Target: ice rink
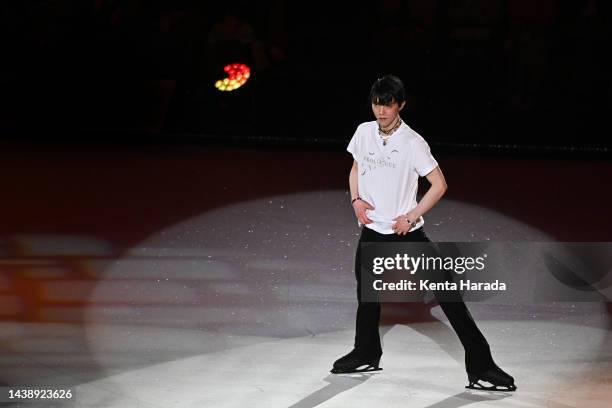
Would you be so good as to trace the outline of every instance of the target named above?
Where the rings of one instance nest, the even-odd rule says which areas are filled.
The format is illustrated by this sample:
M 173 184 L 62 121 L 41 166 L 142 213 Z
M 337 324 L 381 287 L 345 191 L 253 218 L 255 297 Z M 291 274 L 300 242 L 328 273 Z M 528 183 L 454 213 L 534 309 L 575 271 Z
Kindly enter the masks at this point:
M 39 407 L 55 406 L 168 408 L 173 407 L 437 407 L 609 407 L 612 400 L 612 342 L 609 304 L 601 303 L 495 303 L 495 299 L 467 305 L 490 344 L 496 363 L 515 377 L 518 389 L 514 394 L 464 390 L 467 380 L 463 363 L 463 348 L 435 303 L 384 304 L 382 317 L 383 371 L 368 374 L 330 375 L 332 362 L 352 349 L 356 304 L 353 259 L 359 232 L 344 189 L 312 189 L 305 191 L 283 192 L 236 200 L 176 220 L 137 239 L 124 240 L 121 247 L 108 236 L 69 232 L 12 234 L 4 237 L 0 302 L 5 317 L 0 323 L 0 377 L 5 386 L 73 387 L 77 400 L 63 404 L 14 403 L 8 406 Z M 425 230 L 433 241 L 553 241 L 559 238 L 526 222 L 490 208 L 453 197 L 444 200 L 426 216 Z M 105 197 L 109 206 L 121 206 L 121 196 Z M 116 229 L 129 230 L 129 220 L 117 219 Z M 142 200 L 143 211 L 157 203 Z

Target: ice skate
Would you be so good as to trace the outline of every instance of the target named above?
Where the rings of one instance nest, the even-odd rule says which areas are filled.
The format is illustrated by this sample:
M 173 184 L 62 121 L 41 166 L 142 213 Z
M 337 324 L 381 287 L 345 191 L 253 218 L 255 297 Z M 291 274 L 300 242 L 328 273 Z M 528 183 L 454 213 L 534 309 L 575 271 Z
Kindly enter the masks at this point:
M 479 374 L 468 373 L 469 384 L 465 388 L 478 390 L 511 392 L 516 390 L 517 388 L 514 382 L 514 378 L 495 365 L 495 366 Z M 491 386 L 481 384 L 480 380 L 491 384 Z
M 373 360 L 365 360 L 358 356 L 357 352 L 353 349 L 351 352 L 337 360 L 334 364 L 331 373 L 336 374 L 357 373 L 377 371 L 383 370 L 379 366 L 380 357 Z

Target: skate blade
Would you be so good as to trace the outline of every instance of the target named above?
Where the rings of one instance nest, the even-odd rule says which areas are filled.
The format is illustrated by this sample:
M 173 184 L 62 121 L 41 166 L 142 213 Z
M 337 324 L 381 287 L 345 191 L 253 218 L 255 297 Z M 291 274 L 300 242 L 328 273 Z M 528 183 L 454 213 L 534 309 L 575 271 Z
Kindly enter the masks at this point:
M 465 386 L 466 389 L 470 389 L 482 391 L 505 392 L 512 392 L 516 391 L 517 387 L 513 384 L 509 386 L 499 386 L 493 385 L 489 387 L 485 386 L 484 386 L 478 382 L 476 383 L 470 383 L 469 385 Z M 503 387 L 505 388 L 500 388 Z
M 330 372 L 333 374 L 344 374 L 361 373 L 365 373 L 378 371 L 382 371 L 382 368 L 378 367 L 369 366 L 362 369 L 358 368 L 350 370 L 334 369 L 333 368 Z

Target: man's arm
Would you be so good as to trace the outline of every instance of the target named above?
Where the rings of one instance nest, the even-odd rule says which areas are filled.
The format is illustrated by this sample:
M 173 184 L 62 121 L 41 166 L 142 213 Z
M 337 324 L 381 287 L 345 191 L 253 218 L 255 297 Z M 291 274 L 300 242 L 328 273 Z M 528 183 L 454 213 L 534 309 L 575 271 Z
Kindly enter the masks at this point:
M 356 161 L 354 159 L 352 167 L 350 171 L 349 180 L 349 184 L 351 196 L 351 201 L 352 201 L 359 196 L 358 189 L 358 166 Z
M 443 174 L 439 166 L 426 175 L 427 180 L 431 183 L 431 186 L 414 209 L 412 209 L 409 213 L 395 218 L 394 231 L 397 233 L 407 233 L 411 227 L 405 220 L 407 218 L 412 222 L 416 222 L 419 218 L 431 209 L 441 198 L 447 190 L 447 185 Z
M 368 209 L 373 209 L 373 207 L 368 203 L 360 198 L 356 200 L 355 199 L 359 197 L 358 186 L 358 163 L 354 160 L 350 173 L 349 178 L 349 184 L 352 204 L 355 214 L 358 219 L 359 223 L 364 224 L 368 224 L 372 222 L 366 215 L 365 210 Z

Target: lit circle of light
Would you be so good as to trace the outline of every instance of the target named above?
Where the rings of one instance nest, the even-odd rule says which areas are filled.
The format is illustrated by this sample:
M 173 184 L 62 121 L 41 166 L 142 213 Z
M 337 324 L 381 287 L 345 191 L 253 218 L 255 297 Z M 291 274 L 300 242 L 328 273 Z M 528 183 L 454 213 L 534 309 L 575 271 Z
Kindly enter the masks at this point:
M 229 75 L 223 79 L 215 81 L 215 86 L 218 90 L 223 91 L 232 91 L 237 89 L 246 83 L 250 76 L 250 68 L 246 64 L 239 63 L 229 64 L 224 67 L 224 71 Z
M 278 375 L 279 368 L 326 366 L 330 357 L 320 354 L 321 344 L 341 350 L 354 336 L 355 297 L 353 263 L 359 231 L 352 211 L 346 208 L 347 192 L 328 190 L 259 197 L 253 200 L 230 203 L 164 227 L 122 253 L 117 260 L 102 259 L 90 266 L 96 281 L 83 308 L 70 315 L 84 320 L 80 323 L 89 358 L 100 375 L 75 389 L 91 406 L 124 407 L 141 400 L 143 406 L 195 406 L 205 401 L 221 401 L 217 407 L 244 406 L 244 395 L 249 395 L 251 406 L 270 406 L 268 393 L 252 392 L 259 384 L 276 389 L 290 389 L 296 385 L 295 377 Z M 487 332 L 487 339 L 500 350 L 518 347 L 526 357 L 513 357 L 525 372 L 538 372 L 542 361 L 557 363 L 530 379 L 533 388 L 544 390 L 560 387 L 552 400 L 583 407 L 593 393 L 605 392 L 597 380 L 609 374 L 610 330 L 594 325 L 602 314 L 604 303 L 546 304 L 489 304 L 473 302 L 469 306 Z M 410 323 L 416 304 L 410 303 L 388 318 L 400 322 L 381 325 L 386 349 L 401 350 L 409 344 L 420 353 L 396 353 L 397 366 L 417 370 L 427 367 L 432 376 L 454 359 L 457 373 L 464 357 L 453 332 L 449 331 L 439 306 L 424 308 L 433 317 Z M 427 233 L 433 240 L 450 242 L 549 241 L 553 238 L 527 224 L 487 208 L 445 198 L 425 216 Z M 361 381 L 338 383 L 317 378 L 323 387 L 298 402 L 292 393 L 283 405 L 306 406 L 327 387 L 343 390 Z M 447 398 L 445 390 L 415 393 L 409 397 L 423 407 Z M 404 395 L 403 377 L 393 373 L 382 385 L 394 391 L 387 395 Z M 534 287 L 533 274 L 529 280 L 521 281 L 520 292 L 529 293 Z M 75 336 L 73 325 L 65 325 L 70 335 Z M 573 385 L 575 376 L 588 379 Z M 28 345 L 30 350 L 34 341 L 42 341 L 33 336 Z M 424 381 L 420 387 L 427 388 L 432 382 Z M 185 390 L 180 395 L 166 390 Z M 57 311 L 66 313 L 67 305 Z M 400 398 L 395 405 L 406 402 Z

